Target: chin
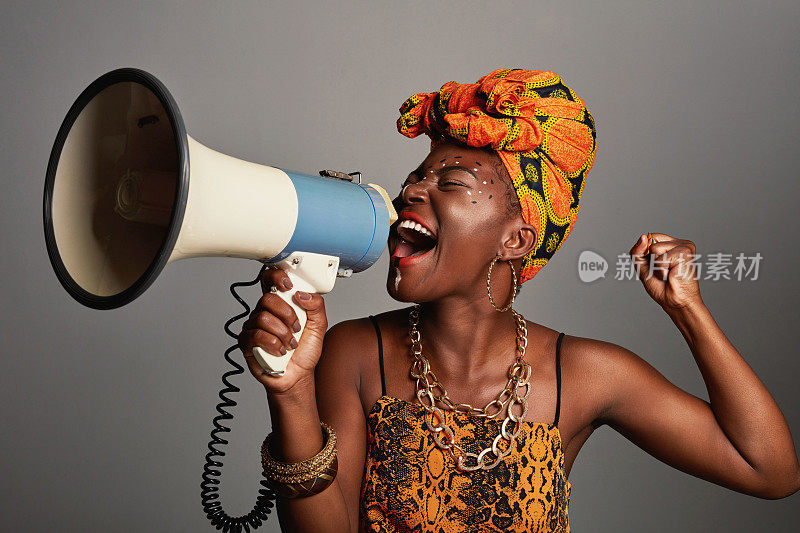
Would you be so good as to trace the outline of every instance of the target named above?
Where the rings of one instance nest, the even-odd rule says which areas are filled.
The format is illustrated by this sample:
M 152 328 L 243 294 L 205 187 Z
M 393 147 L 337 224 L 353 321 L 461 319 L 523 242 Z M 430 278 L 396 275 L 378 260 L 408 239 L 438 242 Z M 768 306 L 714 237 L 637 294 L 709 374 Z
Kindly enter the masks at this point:
M 400 272 L 390 267 L 387 276 L 386 288 L 388 293 L 391 298 L 399 302 L 406 303 L 417 303 L 425 300 L 425 298 L 418 294 L 413 294 L 409 291 L 401 286 L 403 282 L 401 277 L 399 281 L 396 276 L 401 276 Z
M 419 287 L 409 288 L 408 286 L 404 287 L 402 285 L 407 283 L 404 277 L 396 286 L 396 279 L 390 268 L 387 278 L 386 288 L 390 297 L 396 301 L 403 303 L 425 303 L 435 300 L 442 296 L 433 293 L 429 290 L 417 288 Z
M 412 301 L 403 292 L 400 288 L 395 285 L 395 273 L 394 275 L 390 269 L 387 279 L 386 286 L 387 292 L 391 298 L 399 302 L 407 303 Z

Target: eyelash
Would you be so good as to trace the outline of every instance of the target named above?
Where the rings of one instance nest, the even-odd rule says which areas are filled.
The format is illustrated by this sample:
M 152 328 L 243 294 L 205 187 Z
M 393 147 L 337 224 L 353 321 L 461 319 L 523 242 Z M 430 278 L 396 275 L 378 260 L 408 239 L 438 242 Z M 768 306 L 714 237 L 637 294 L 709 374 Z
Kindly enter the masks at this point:
M 466 187 L 468 186 L 464 184 L 459 182 L 451 181 L 446 181 L 440 184 L 443 185 L 447 185 L 451 184 L 453 185 Z M 412 184 L 407 180 L 405 180 L 405 181 L 401 183 L 401 190 L 407 185 Z

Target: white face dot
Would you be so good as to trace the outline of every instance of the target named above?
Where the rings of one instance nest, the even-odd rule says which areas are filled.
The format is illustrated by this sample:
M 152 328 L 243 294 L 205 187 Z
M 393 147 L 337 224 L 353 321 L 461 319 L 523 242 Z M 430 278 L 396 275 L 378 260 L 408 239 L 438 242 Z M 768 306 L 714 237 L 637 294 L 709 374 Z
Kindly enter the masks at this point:
M 467 194 L 470 195 L 471 195 L 471 191 L 467 191 Z
M 477 192 L 480 194 L 482 194 L 482 191 L 480 190 Z
M 488 182 L 484 181 L 481 183 L 485 184 Z

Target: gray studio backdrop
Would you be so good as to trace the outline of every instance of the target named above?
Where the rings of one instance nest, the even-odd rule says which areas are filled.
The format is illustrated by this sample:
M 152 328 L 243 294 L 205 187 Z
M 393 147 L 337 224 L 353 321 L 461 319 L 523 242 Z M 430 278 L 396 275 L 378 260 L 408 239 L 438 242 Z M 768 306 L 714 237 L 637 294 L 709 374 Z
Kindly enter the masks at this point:
M 260 264 L 247 260 L 203 258 L 170 265 L 144 295 L 125 308 L 104 312 L 87 309 L 67 297 L 51 270 L 43 241 L 41 198 L 48 154 L 62 118 L 78 93 L 98 75 L 121 66 L 140 67 L 160 77 L 178 101 L 190 134 L 205 145 L 239 158 L 310 173 L 325 168 L 360 171 L 393 193 L 428 150 L 425 139 L 408 140 L 396 132 L 397 108 L 411 93 L 436 90 L 446 81 L 470 82 L 503 65 L 555 70 L 585 99 L 597 122 L 598 156 L 585 188 L 576 229 L 546 268 L 522 292 L 517 308 L 530 319 L 568 333 L 615 342 L 641 355 L 678 386 L 707 400 L 704 384 L 682 336 L 636 280 L 615 280 L 616 256 L 627 252 L 639 234 L 653 230 L 696 241 L 699 253 L 762 254 L 758 279 L 701 281 L 701 291 L 716 320 L 776 398 L 796 437 L 800 437 L 797 342 L 798 295 L 797 198 L 800 63 L 797 27 L 800 5 L 795 1 L 767 2 L 347 2 L 115 2 L 3 2 L 0 32 L 2 115 L 1 337 L 3 422 L 0 497 L 0 529 L 7 531 L 210 531 L 199 504 L 200 477 L 228 339 L 221 325 L 241 309 L 227 292 L 230 282 L 254 278 Z M 773 502 L 739 494 L 665 466 L 605 426 L 586 443 L 571 472 L 570 522 L 576 532 L 655 531 L 793 531 L 800 516 L 800 495 Z M 236 382 L 242 387 L 220 492 L 229 513 L 244 513 L 252 507 L 260 474 L 258 448 L 270 425 L 264 391 L 247 373 Z M 386 255 L 373 268 L 338 284 L 326 298 L 331 323 L 399 307 L 385 292 Z M 578 255 L 592 249 L 610 262 L 607 277 L 587 284 L 577 276 Z M 277 519 L 271 518 L 264 531 L 278 531 Z M 245 292 L 253 302 L 259 291 Z

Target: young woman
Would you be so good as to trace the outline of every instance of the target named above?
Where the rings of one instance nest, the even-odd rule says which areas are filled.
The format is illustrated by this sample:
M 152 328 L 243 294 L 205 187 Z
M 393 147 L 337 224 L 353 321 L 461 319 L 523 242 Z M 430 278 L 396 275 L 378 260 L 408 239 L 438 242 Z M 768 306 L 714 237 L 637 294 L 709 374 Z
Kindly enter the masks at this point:
M 263 297 L 243 327 L 239 342 L 252 373 L 267 389 L 273 430 L 264 449 L 265 466 L 279 492 L 278 513 L 283 529 L 292 532 L 497 531 L 568 531 L 569 471 L 581 447 L 597 427 L 607 424 L 658 459 L 685 472 L 740 492 L 770 499 L 786 497 L 800 488 L 800 469 L 788 425 L 770 393 L 719 328 L 701 298 L 688 255 L 696 253 L 694 242 L 660 233 L 642 235 L 629 250 L 645 289 L 683 334 L 707 386 L 710 403 L 681 390 L 635 353 L 612 343 L 569 335 L 526 320 L 510 307 L 521 284 L 535 276 L 562 243 L 576 222 L 579 201 L 595 152 L 594 122 L 583 101 L 552 72 L 500 69 L 471 84 L 446 83 L 438 92 L 415 94 L 402 106 L 398 129 L 410 138 L 425 132 L 432 140 L 432 151 L 408 177 L 395 203 L 400 218 L 392 227 L 388 243 L 391 257 L 386 289 L 394 299 L 419 305 L 337 324 L 328 331 L 322 296 L 297 292 L 295 300 L 309 315 L 299 346 L 291 334 L 298 329 L 293 310 L 269 290 L 290 288 L 287 276 L 281 270 L 266 270 L 262 278 Z M 256 344 L 275 355 L 296 348 L 284 376 L 266 376 L 251 354 Z

